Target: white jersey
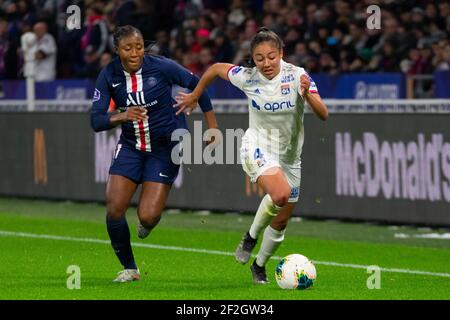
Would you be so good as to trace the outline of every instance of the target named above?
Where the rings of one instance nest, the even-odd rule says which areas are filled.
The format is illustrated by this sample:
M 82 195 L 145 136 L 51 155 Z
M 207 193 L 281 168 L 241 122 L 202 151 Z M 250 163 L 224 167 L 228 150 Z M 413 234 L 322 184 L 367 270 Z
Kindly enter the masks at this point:
M 41 60 L 36 60 L 35 65 L 35 77 L 36 81 L 45 81 L 54 80 L 56 77 L 56 63 L 57 47 L 53 36 L 47 33 L 41 39 L 37 40 L 37 46 L 36 50 L 40 50 L 45 54 L 45 58 Z
M 243 91 L 246 95 L 248 99 L 249 113 L 249 129 L 245 134 L 257 135 L 261 143 L 272 146 L 271 153 L 281 161 L 288 164 L 299 163 L 304 139 L 304 128 L 303 124 L 305 104 L 300 95 L 300 77 L 304 74 L 308 75 L 304 69 L 285 62 L 281 59 L 281 69 L 279 74 L 270 80 L 263 76 L 256 67 L 251 68 L 247 68 L 240 66 L 233 66 L 228 72 L 228 76 L 231 83 Z M 317 93 L 317 86 L 311 78 L 309 93 Z M 272 148 L 275 144 L 276 148 Z

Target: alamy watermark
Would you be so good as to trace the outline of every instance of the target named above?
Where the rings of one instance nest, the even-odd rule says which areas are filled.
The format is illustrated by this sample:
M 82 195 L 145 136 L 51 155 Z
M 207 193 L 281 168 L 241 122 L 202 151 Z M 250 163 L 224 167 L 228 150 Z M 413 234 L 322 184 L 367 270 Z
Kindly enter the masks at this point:
M 79 266 L 77 265 L 69 265 L 66 271 L 66 273 L 70 275 L 67 279 L 66 283 L 67 289 L 72 290 L 77 289 L 78 291 L 81 287 L 81 271 Z
M 367 7 L 366 14 L 370 14 L 367 19 L 366 22 L 367 29 L 372 30 L 377 29 L 377 30 L 381 29 L 381 10 L 379 6 L 377 5 L 371 5 Z
M 380 267 L 376 266 L 377 265 L 367 266 L 367 273 L 372 275 L 367 278 L 366 285 L 369 290 L 377 289 L 381 289 L 381 271 Z
M 81 10 L 79 6 L 75 5 L 71 5 L 66 9 L 66 13 L 69 15 L 66 21 L 66 27 L 68 30 L 81 29 Z
M 271 160 L 278 162 L 278 157 L 280 150 L 280 133 L 278 129 L 265 129 L 257 130 L 249 129 L 245 131 L 241 128 L 225 130 L 225 135 L 219 129 L 208 129 L 203 133 L 202 121 L 194 121 L 194 127 L 193 134 L 186 129 L 178 129 L 173 132 L 171 136 L 172 141 L 179 142 L 178 147 L 173 148 L 171 155 L 172 162 L 176 164 L 241 164 L 243 159 L 256 162 L 258 166 L 263 166 L 269 154 Z M 213 141 L 205 146 L 203 143 Z

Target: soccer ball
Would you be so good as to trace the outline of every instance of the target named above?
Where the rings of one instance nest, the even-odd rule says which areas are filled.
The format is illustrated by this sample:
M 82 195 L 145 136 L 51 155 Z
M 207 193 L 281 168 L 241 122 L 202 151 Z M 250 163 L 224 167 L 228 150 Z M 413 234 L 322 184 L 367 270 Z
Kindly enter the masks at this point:
M 276 281 L 279 286 L 283 289 L 299 289 L 301 290 L 309 288 L 312 286 L 316 278 L 316 271 L 315 267 L 311 261 L 306 257 L 300 254 L 292 254 L 287 256 L 280 260 L 276 268 L 275 275 Z

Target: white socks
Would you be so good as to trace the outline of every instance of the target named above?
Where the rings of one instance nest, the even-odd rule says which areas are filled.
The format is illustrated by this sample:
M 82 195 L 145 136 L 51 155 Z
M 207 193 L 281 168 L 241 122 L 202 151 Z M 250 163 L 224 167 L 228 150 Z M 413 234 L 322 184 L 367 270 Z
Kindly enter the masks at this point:
M 269 194 L 267 194 L 262 200 L 259 206 L 252 224 L 249 231 L 250 236 L 254 239 L 257 239 L 262 230 L 265 229 L 261 246 L 257 255 L 256 260 L 257 265 L 264 266 L 280 245 L 284 239 L 285 230 L 279 231 L 274 229 L 269 225 L 273 218 L 278 214 L 282 207 L 274 204 Z
M 285 228 L 280 231 L 273 229 L 270 225 L 266 227 L 264 232 L 263 239 L 262 243 L 256 258 L 256 264 L 261 267 L 265 266 L 265 265 L 270 258 L 276 251 L 284 239 Z
M 269 194 L 266 194 L 262 200 L 259 206 L 252 224 L 249 231 L 250 236 L 254 239 L 257 239 L 262 230 L 268 226 L 273 218 L 278 214 L 282 207 L 280 207 L 274 204 Z

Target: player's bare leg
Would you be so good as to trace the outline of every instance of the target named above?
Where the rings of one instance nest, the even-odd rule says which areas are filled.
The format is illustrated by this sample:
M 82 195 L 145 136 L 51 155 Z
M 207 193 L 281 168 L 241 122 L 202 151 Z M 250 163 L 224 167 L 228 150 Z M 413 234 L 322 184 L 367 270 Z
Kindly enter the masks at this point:
M 267 170 L 258 178 L 257 182 L 267 194 L 262 200 L 249 231 L 244 236 L 236 250 L 235 256 L 238 261 L 245 264 L 249 259 L 252 251 L 256 244 L 257 239 L 262 230 L 265 229 L 262 246 L 258 255 L 251 267 L 253 278 L 256 283 L 268 283 L 264 265 L 268 261 L 257 257 L 264 253 L 263 257 L 268 253 L 275 251 L 284 238 L 284 231 L 279 231 L 274 229 L 269 225 L 287 203 L 291 192 L 291 189 L 285 176 L 281 168 L 275 167 Z
M 295 206 L 295 203 L 288 203 L 280 210 L 277 216 L 273 218 L 271 223 L 265 229 L 261 246 L 256 258 L 251 267 L 254 282 L 261 284 L 269 283 L 265 271 L 265 265 L 270 258 L 276 251 L 284 239 L 284 234 L 286 226 Z
M 137 280 L 140 278 L 138 269 L 135 263 L 131 247 L 129 230 L 125 215 L 130 203 L 132 197 L 137 187 L 136 183 L 129 179 L 118 175 L 110 175 L 106 187 L 106 199 L 107 215 L 106 220 L 108 233 L 111 240 L 111 244 L 116 254 L 124 268 L 118 275 L 114 282 L 125 282 Z
M 291 191 L 288 181 L 283 171 L 280 167 L 272 167 L 263 172 L 263 174 L 257 179 L 257 183 L 266 193 L 270 195 L 274 204 L 281 208 L 288 202 Z
M 166 184 L 155 182 L 143 182 L 138 207 L 138 216 L 139 220 L 138 227 L 138 237 L 142 239 L 146 238 L 154 227 L 157 225 L 161 218 L 161 214 L 166 204 L 166 202 L 170 192 L 171 186 Z
M 108 217 L 114 219 L 118 219 L 124 216 L 129 206 L 131 199 L 135 192 L 137 187 L 136 183 L 129 179 L 125 177 L 117 175 L 110 175 L 107 182 L 106 189 L 106 197 L 107 213 Z
M 280 211 L 276 217 L 274 217 L 270 224 L 271 227 L 275 230 L 281 231 L 285 229 L 286 229 L 288 222 L 291 217 L 296 204 L 297 203 L 287 203 Z
M 257 239 L 260 233 L 266 228 L 288 200 L 290 193 L 290 188 L 283 172 L 280 168 L 276 167 L 267 170 L 258 178 L 257 182 L 263 189 L 266 193 L 259 206 L 249 231 L 244 235 L 235 253 L 236 260 L 244 264 L 248 262 L 252 251 L 256 244 Z

